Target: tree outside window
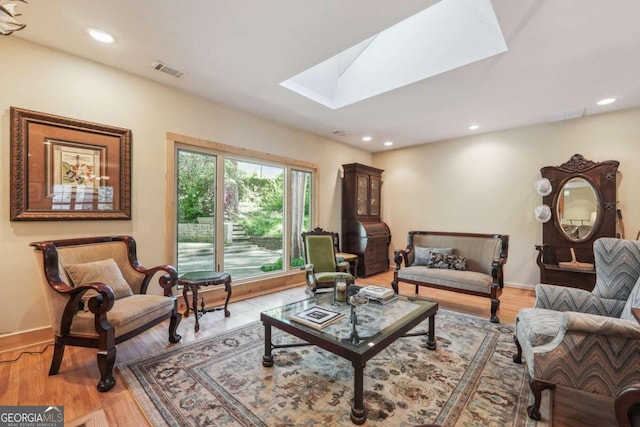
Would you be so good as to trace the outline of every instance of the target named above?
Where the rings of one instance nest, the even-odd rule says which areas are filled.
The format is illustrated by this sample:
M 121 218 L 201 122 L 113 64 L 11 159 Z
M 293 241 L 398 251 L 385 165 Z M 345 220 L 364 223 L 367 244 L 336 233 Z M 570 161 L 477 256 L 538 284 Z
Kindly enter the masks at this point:
M 179 273 L 196 270 L 224 269 L 237 279 L 296 268 L 304 264 L 300 234 L 311 228 L 311 172 L 295 170 L 285 165 L 276 165 L 227 157 L 223 159 L 214 155 L 185 150 L 178 150 L 177 173 L 178 265 Z M 216 167 L 224 167 L 224 181 L 218 198 L 216 194 Z M 218 219 L 222 224 L 216 222 L 216 203 L 222 207 L 223 217 Z M 282 265 L 285 251 L 289 252 L 287 265 Z M 216 240 L 215 232 L 223 229 L 223 236 Z M 286 204 L 290 204 L 290 218 L 285 221 L 287 214 Z M 222 254 L 222 259 L 216 259 L 216 250 Z M 289 192 L 284 191 L 287 185 L 291 186 Z M 290 242 L 287 248 L 285 242 Z

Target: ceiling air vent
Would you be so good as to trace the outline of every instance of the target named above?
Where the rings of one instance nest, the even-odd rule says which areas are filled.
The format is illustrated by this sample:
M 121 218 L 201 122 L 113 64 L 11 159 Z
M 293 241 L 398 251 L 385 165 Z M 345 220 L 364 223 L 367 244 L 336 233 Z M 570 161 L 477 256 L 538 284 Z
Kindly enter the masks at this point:
M 564 111 L 555 113 L 550 115 L 548 119 L 549 122 L 554 122 L 573 119 L 583 117 L 585 113 L 585 109 L 583 106 L 582 108 L 578 108 L 571 110 Z
M 175 69 L 174 69 L 159 61 L 156 61 L 152 66 L 154 69 L 162 72 L 177 78 L 179 79 L 183 77 L 185 73 Z

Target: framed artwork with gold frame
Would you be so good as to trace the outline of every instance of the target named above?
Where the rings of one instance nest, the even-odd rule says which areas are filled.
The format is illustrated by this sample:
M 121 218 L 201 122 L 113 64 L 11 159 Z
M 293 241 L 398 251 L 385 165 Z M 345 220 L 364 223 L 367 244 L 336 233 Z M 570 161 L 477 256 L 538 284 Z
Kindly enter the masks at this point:
M 45 220 L 131 220 L 131 130 L 12 107 L 10 111 L 11 131 L 11 221 Z

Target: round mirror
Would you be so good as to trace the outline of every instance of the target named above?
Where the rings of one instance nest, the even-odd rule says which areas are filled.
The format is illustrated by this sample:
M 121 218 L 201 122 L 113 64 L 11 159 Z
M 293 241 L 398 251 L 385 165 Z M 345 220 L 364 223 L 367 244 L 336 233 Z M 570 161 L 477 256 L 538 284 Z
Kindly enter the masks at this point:
M 587 239 L 593 231 L 598 218 L 598 197 L 596 192 L 591 183 L 582 178 L 572 178 L 563 186 L 559 193 L 556 211 L 556 221 L 567 239 L 574 241 L 579 241 Z

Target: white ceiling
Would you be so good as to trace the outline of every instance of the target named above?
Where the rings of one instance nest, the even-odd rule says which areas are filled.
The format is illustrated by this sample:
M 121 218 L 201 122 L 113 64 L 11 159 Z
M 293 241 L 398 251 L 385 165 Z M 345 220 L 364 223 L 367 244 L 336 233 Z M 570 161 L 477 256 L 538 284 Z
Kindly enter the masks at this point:
M 584 108 L 587 115 L 640 106 L 640 0 L 492 0 L 509 51 L 427 79 L 333 111 L 283 87 L 279 83 L 434 4 L 438 0 L 191 0 L 183 2 L 164 0 L 29 0 L 28 4 L 19 3 L 20 21 L 28 26 L 13 35 L 86 58 L 208 98 L 290 126 L 321 135 L 373 152 L 390 149 L 381 144 L 388 139 L 398 148 L 472 134 L 546 122 L 551 116 Z M 89 26 L 109 31 L 117 38 L 113 45 L 100 45 L 88 37 L 86 31 Z M 151 68 L 157 59 L 186 74 L 179 80 Z M 597 100 L 612 96 L 619 97 L 616 103 L 602 107 L 594 105 Z M 467 129 L 469 123 L 478 123 L 481 127 L 474 132 Z M 364 134 L 373 136 L 371 143 L 360 140 Z

